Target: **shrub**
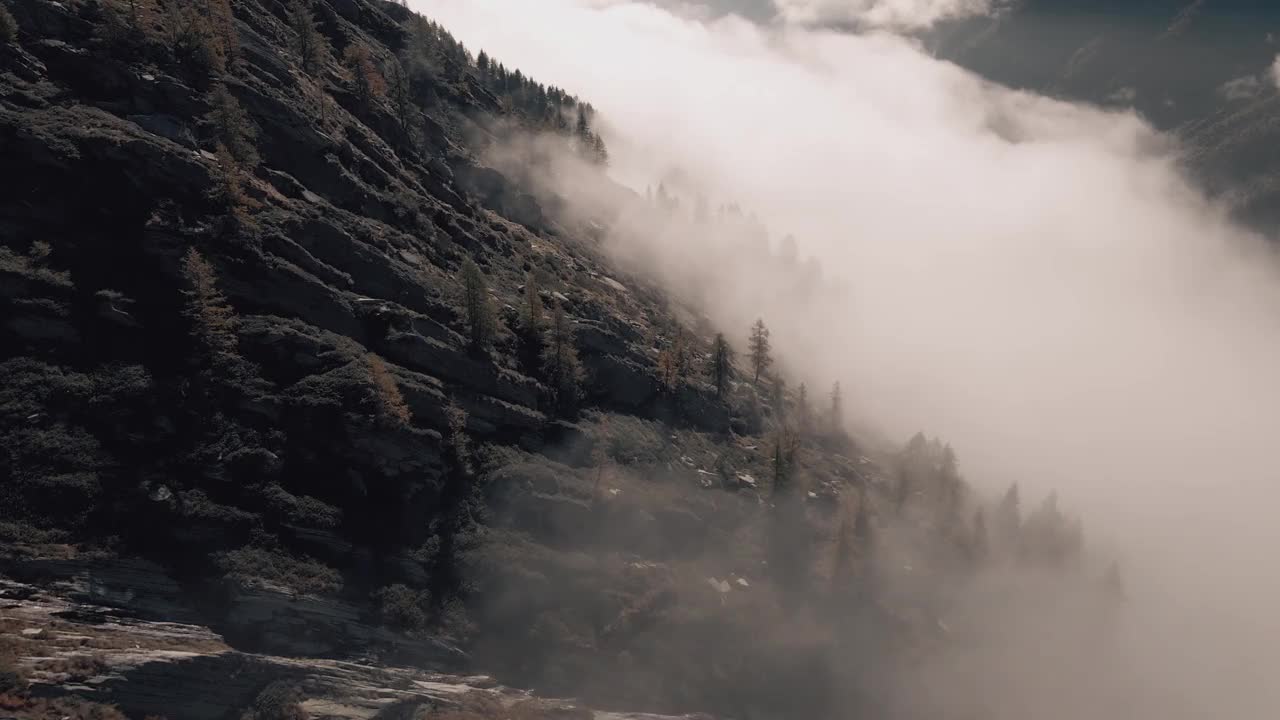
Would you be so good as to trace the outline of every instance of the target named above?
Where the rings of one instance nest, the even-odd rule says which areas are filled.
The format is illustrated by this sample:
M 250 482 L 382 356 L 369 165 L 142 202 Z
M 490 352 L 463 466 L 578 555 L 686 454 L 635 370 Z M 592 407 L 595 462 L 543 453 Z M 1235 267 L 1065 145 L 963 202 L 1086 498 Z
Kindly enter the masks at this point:
M 251 712 L 253 720 L 304 720 L 308 717 L 300 704 L 302 697 L 298 688 L 282 681 L 277 681 L 270 684 L 260 692 L 255 701 Z
M 293 557 L 280 552 L 261 547 L 247 546 L 240 549 L 219 554 L 215 559 L 216 564 L 230 579 L 244 583 L 265 582 L 281 585 L 295 592 L 303 594 L 321 594 L 337 591 L 341 586 L 341 577 L 337 571 L 310 559 Z
M 426 591 L 416 591 L 402 584 L 393 584 L 376 592 L 374 596 L 379 605 L 379 614 L 383 623 L 390 627 L 408 632 L 418 631 L 426 627 L 428 620 L 427 610 L 430 606 L 430 593 Z

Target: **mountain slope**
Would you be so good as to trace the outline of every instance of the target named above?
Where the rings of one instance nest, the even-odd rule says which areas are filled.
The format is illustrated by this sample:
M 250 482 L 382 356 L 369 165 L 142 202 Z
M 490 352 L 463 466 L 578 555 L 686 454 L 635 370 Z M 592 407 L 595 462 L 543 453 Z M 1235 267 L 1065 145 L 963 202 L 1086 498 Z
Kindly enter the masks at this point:
M 1276 173 L 1269 142 L 1271 129 L 1280 119 L 1275 114 L 1276 81 L 1270 69 L 1280 51 L 1280 7 L 1256 0 L 1150 0 L 1123 4 L 1050 0 L 1017 0 L 992 16 L 942 23 L 922 37 L 932 52 L 1003 84 L 1104 106 L 1133 108 L 1159 128 L 1179 135 L 1188 148 L 1188 168 L 1233 205 L 1243 218 L 1267 229 L 1280 216 L 1274 189 Z
M 905 449 L 863 447 L 774 378 L 726 383 L 722 398 L 703 373 L 715 327 L 600 250 L 609 219 L 564 211 L 564 201 L 527 182 L 548 170 L 538 163 L 502 173 L 482 162 L 489 151 L 536 132 L 558 153 L 569 153 L 616 204 L 644 202 L 606 179 L 589 104 L 464 49 L 442 28 L 394 3 L 368 1 L 4 1 L 19 30 L 0 50 L 0 449 L 0 572 L 19 580 L 10 597 L 91 604 L 71 620 L 117 612 L 135 622 L 176 621 L 210 627 L 217 636 L 192 656 L 109 657 L 124 678 L 89 687 L 44 665 L 43 652 L 91 663 L 84 654 L 21 632 L 32 615 L 3 622 L 2 672 L 31 675 L 35 689 L 11 703 L 35 717 L 40 693 L 87 695 L 142 717 L 184 699 L 137 691 L 231 661 L 274 669 L 217 695 L 212 717 L 252 701 L 287 673 L 279 656 L 361 662 L 356 689 L 364 693 L 370 663 L 497 675 L 499 680 L 614 708 L 750 716 L 838 716 L 891 707 L 914 654 L 945 645 L 946 590 L 973 577 L 988 561 L 986 530 L 951 449 L 918 435 Z M 1020 529 L 1017 503 L 1004 505 L 990 558 L 1061 570 L 1064 583 L 1079 587 L 1080 531 L 1049 502 Z M 441 700 L 396 686 L 397 710 L 331 712 L 333 717 L 410 717 L 440 708 Z M 332 673 L 311 662 L 301 692 L 329 692 Z

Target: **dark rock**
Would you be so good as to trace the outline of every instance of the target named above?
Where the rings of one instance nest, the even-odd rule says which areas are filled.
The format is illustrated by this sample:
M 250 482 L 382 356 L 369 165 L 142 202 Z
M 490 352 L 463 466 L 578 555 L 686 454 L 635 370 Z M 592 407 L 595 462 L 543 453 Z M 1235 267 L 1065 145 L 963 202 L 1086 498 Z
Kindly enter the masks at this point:
M 190 149 L 196 149 L 195 139 L 187 125 L 175 116 L 164 114 L 157 114 L 153 115 L 131 115 L 126 118 L 146 131 L 164 138 Z

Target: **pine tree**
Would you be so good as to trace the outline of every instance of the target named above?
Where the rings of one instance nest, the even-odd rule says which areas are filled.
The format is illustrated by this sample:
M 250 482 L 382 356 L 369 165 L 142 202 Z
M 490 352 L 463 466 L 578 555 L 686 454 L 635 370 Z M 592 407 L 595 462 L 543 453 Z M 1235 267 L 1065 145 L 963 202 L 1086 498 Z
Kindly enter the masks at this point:
M 463 302 L 468 331 L 468 339 L 473 350 L 479 351 L 489 348 L 495 333 L 495 315 L 485 282 L 480 270 L 473 260 L 468 258 L 462 263 L 461 274 L 464 295 Z
M 185 313 L 192 325 L 192 332 L 207 354 L 212 365 L 221 365 L 238 356 L 237 319 L 235 313 L 218 287 L 216 275 L 212 266 L 195 247 L 189 248 L 183 259 L 182 272 L 190 290 L 184 291 L 188 299 Z
M 415 132 L 415 111 L 408 74 L 403 65 L 397 58 L 393 58 L 389 65 L 390 73 L 390 97 L 404 142 L 412 142 Z
M 712 344 L 709 372 L 713 384 L 716 389 L 716 397 L 723 401 L 728 394 L 730 382 L 733 376 L 733 362 L 734 352 L 722 333 L 717 333 Z
M 761 375 L 766 373 L 773 360 L 770 355 L 771 347 L 769 339 L 770 333 L 762 319 L 758 319 L 751 329 L 749 344 L 750 358 L 754 377 L 753 382 L 758 385 Z M 659 189 L 660 194 L 665 194 L 660 184 Z
M 786 495 L 790 492 L 793 478 L 791 470 L 796 459 L 796 455 L 799 449 L 799 438 L 790 430 L 784 427 L 778 430 L 775 436 L 773 459 L 773 483 L 772 494 L 775 499 Z
M 215 44 L 216 51 L 221 57 L 224 68 L 233 66 L 239 55 L 239 43 L 230 0 L 203 0 L 205 20 L 208 24 Z
M 673 395 L 684 383 L 687 376 L 688 364 L 686 344 L 684 331 L 682 327 L 677 327 L 670 345 L 660 353 L 657 362 L 659 378 L 659 382 L 664 391 Z
M 838 432 L 843 429 L 842 390 L 839 382 L 835 382 L 830 396 L 831 400 L 831 406 L 830 411 L 832 428 Z
M 303 71 L 307 73 L 313 72 L 326 53 L 327 43 L 324 37 L 319 31 L 315 18 L 307 0 L 290 0 L 287 10 L 288 22 L 294 33 L 293 48 L 298 53 Z
M 357 43 L 348 46 L 344 52 L 344 56 L 348 69 L 351 71 L 357 96 L 363 106 L 369 107 L 375 99 L 381 98 L 386 93 L 386 82 L 374 63 L 367 47 Z
M 802 433 L 807 433 L 811 428 L 811 410 L 809 404 L 806 384 L 802 382 L 798 388 L 796 405 L 798 429 Z
M 466 433 L 467 419 L 467 413 L 457 404 L 455 399 L 451 397 L 445 411 L 445 415 L 448 432 L 446 446 L 451 456 L 451 460 L 456 469 L 464 475 L 468 475 L 472 472 L 470 446 L 468 437 Z
M 524 294 L 524 304 L 521 316 L 521 326 L 524 331 L 531 334 L 540 333 L 545 323 L 545 315 L 535 275 L 531 272 L 526 275 Z
M 215 133 L 216 142 L 224 147 L 239 165 L 247 167 L 257 166 L 259 159 L 255 144 L 256 131 L 249 117 L 237 100 L 222 83 L 213 87 L 208 96 L 210 110 L 205 119 L 211 124 Z
M 552 319 L 546 334 L 543 351 L 543 371 L 557 409 L 562 414 L 570 414 L 575 411 L 580 392 L 580 386 L 584 374 L 578 359 L 571 326 L 560 303 L 555 303 L 552 312 Z
M 1019 489 L 1015 482 L 1009 487 L 997 508 L 994 519 L 996 533 L 1001 542 L 1007 545 L 1016 544 L 1018 534 L 1021 526 Z
M 973 520 L 973 529 L 972 552 L 974 560 L 977 563 L 984 561 L 989 551 L 989 543 L 988 532 L 984 512 L 982 508 L 978 508 L 975 512 Z

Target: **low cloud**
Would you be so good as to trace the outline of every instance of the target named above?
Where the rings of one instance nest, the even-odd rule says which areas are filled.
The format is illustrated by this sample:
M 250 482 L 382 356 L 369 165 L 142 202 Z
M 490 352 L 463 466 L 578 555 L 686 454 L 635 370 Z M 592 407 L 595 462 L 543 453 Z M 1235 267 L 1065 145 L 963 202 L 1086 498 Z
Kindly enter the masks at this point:
M 1219 87 L 1219 92 L 1227 101 L 1238 101 L 1256 98 L 1263 90 L 1267 82 L 1276 82 L 1274 79 L 1260 75 L 1250 75 L 1228 81 Z M 1274 67 L 1271 73 L 1274 74 Z
M 986 14 L 993 9 L 993 0 L 775 0 L 779 17 L 786 22 L 815 26 L 838 24 L 905 29 L 917 29 L 929 27 L 939 21 Z
M 542 80 L 579 92 L 602 111 L 617 180 L 637 190 L 675 176 L 683 213 L 704 193 L 711 205 L 735 201 L 769 227 L 720 237 L 638 220 L 610 241 L 619 256 L 642 262 L 676 287 L 696 289 L 713 321 L 732 337 L 744 338 L 749 321 L 760 315 L 774 330 L 774 345 L 789 375 L 818 387 L 841 380 L 851 419 L 899 442 L 919 428 L 955 444 L 969 480 L 992 492 L 1014 480 L 1040 494 L 1056 486 L 1066 504 L 1082 509 L 1090 545 L 1125 557 L 1134 601 L 1125 621 L 1100 645 L 1057 664 L 1037 654 L 1035 618 L 983 663 L 936 667 L 936 706 L 982 702 L 980 717 L 1126 717 L 1141 720 L 1268 716 L 1280 703 L 1280 687 L 1252 669 L 1280 666 L 1280 580 L 1267 553 L 1280 543 L 1274 508 L 1280 501 L 1280 455 L 1272 448 L 1280 417 L 1280 278 L 1271 247 L 1235 225 L 1180 172 L 1174 144 L 1129 112 L 1109 112 L 995 86 L 892 35 L 835 33 L 793 24 L 765 28 L 731 16 L 707 22 L 680 17 L 648 4 L 617 2 L 601 7 L 573 0 L 435 0 L 418 5 L 465 41 Z M 794 233 L 801 266 L 754 262 L 733 243 L 777 243 Z M 929 3 L 917 22 L 962 5 Z M 1056 690 L 1077 670 L 1092 670 L 1072 679 L 1072 698 Z

